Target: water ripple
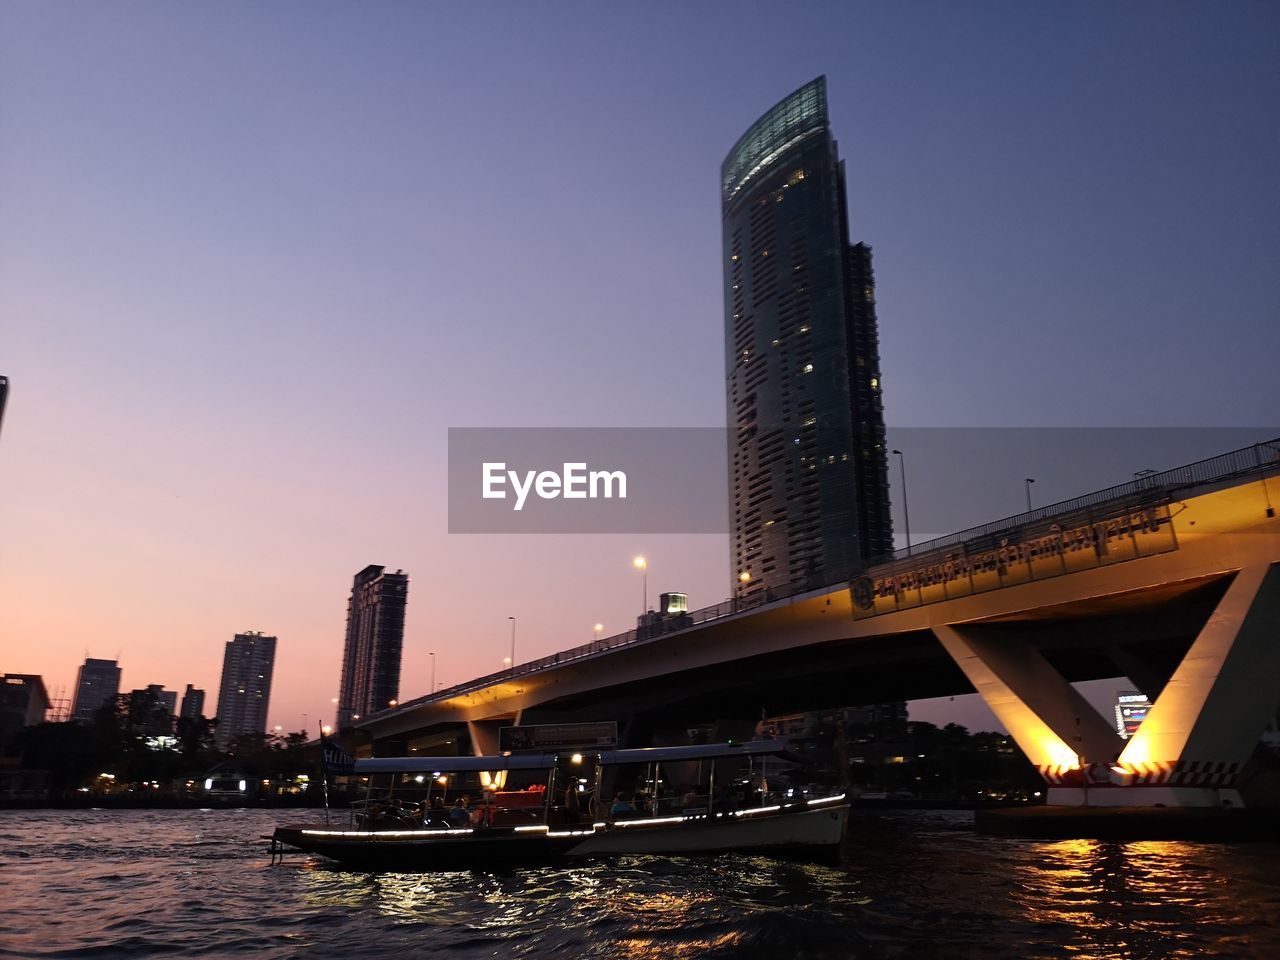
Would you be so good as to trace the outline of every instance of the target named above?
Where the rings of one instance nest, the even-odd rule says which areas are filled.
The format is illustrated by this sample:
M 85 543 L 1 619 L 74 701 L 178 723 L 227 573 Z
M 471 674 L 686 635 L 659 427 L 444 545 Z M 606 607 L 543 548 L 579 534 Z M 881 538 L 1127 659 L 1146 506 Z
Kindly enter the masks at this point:
M 431 874 L 367 874 L 300 857 L 272 867 L 259 837 L 274 825 L 269 812 L 231 811 L 16 811 L 0 813 L 0 958 L 264 957 L 272 958 L 537 957 L 623 958 L 627 960 L 893 958 L 1152 960 L 1168 958 L 1269 958 L 1280 956 L 1280 847 L 1169 843 L 1033 842 L 977 837 L 965 815 L 900 813 L 855 821 L 841 869 L 744 856 L 709 858 L 654 857 L 505 871 L 454 871 Z

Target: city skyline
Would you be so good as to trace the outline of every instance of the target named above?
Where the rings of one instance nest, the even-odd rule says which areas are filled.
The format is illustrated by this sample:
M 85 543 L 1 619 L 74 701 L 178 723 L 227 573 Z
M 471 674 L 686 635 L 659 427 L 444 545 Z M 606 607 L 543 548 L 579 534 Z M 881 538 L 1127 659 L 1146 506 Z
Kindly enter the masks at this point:
M 993 4 L 931 13 L 852 6 L 778 24 L 741 15 L 732 53 L 723 49 L 723 10 L 582 11 L 542 17 L 513 6 L 436 23 L 425 11 L 385 11 L 376 23 L 336 10 L 302 37 L 291 15 L 243 6 L 221 23 L 156 7 L 76 12 L 12 4 L 0 11 L 0 79 L 7 230 L 0 240 L 0 364 L 12 383 L 0 439 L 0 669 L 42 675 L 49 690 L 70 685 L 85 648 L 120 651 L 124 687 L 215 688 L 224 638 L 250 622 L 280 637 L 271 725 L 314 730 L 329 716 L 350 572 L 370 557 L 393 557 L 430 590 L 404 634 L 404 697 L 425 693 L 434 659 L 442 686 L 502 668 L 512 615 L 519 619 L 519 661 L 624 630 L 640 611 L 633 555 L 648 556 L 651 592 L 684 591 L 695 608 L 727 595 L 726 537 L 448 537 L 442 509 L 445 429 L 463 425 L 709 425 L 723 423 L 723 343 L 717 167 L 726 150 L 767 105 L 818 74 L 828 74 L 833 126 L 861 184 L 850 212 L 876 250 L 882 362 L 895 423 L 938 425 L 1230 425 L 1254 423 L 1274 410 L 1271 255 L 1277 236 L 1274 26 L 1266 7 L 1105 9 L 1106 32 L 1076 10 L 1041 16 Z M 1048 501 L 1081 492 L 1042 472 L 1035 493 Z M 1026 471 L 1010 472 L 1005 502 L 1018 510 Z M 591 37 L 571 67 L 554 54 Z

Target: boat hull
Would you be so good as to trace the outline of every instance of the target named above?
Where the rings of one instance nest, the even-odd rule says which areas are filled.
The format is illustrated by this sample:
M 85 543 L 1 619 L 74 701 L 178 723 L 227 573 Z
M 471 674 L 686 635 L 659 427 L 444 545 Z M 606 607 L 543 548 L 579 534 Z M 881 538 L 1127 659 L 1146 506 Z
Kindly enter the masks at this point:
M 847 808 L 792 811 L 776 816 L 689 819 L 676 824 L 650 826 L 642 820 L 621 822 L 610 829 L 594 832 L 568 851 L 570 857 L 611 856 L 641 854 L 700 854 L 736 851 L 769 852 L 791 852 L 817 848 L 837 848 L 843 835 Z
M 641 819 L 544 831 L 505 828 L 449 831 L 401 830 L 374 832 L 315 826 L 280 826 L 272 836 L 273 852 L 290 847 L 359 869 L 405 871 L 464 869 L 494 865 L 550 863 L 562 860 L 649 854 L 700 855 L 728 852 L 754 852 L 825 860 L 834 856 L 844 832 L 847 806 L 785 809 L 777 812 L 753 811 L 705 817 Z
M 441 836 L 428 831 L 399 832 L 340 831 L 308 826 L 278 828 L 272 836 L 273 845 L 327 858 L 357 869 L 400 871 L 465 869 L 495 865 L 546 863 L 563 859 L 580 837 L 550 837 L 544 834 L 518 835 L 508 829 L 460 831 L 455 836 Z

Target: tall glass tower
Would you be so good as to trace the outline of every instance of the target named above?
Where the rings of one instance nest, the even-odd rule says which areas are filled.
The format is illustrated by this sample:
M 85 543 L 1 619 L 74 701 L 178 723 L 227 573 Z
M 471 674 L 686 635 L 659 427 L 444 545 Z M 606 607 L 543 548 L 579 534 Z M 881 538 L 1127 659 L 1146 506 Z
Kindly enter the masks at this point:
M 731 527 L 733 574 L 739 593 L 781 595 L 800 589 L 839 583 L 874 558 L 893 550 L 871 249 L 849 241 L 844 166 L 829 128 L 825 78 L 819 77 L 776 104 L 748 129 L 730 151 L 721 168 Z

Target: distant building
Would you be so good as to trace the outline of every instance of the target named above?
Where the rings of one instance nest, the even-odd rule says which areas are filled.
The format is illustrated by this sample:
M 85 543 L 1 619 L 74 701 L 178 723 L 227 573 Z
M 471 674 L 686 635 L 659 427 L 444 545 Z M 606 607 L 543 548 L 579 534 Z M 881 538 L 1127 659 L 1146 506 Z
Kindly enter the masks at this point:
M 44 721 L 46 712 L 50 706 L 50 701 L 41 676 L 22 674 L 4 674 L 0 679 L 0 748 L 6 745 L 15 734 L 25 727 L 35 725 Z
M 155 737 L 166 736 L 173 734 L 177 693 L 173 691 L 165 690 L 160 684 L 152 684 L 144 688 L 132 690 L 129 695 L 128 711 L 130 724 L 136 733 Z
M 121 674 L 121 669 L 117 661 L 91 658 L 86 658 L 78 673 L 71 719 L 89 722 L 102 705 L 113 700 L 119 694 Z
M 257 632 L 245 632 L 226 643 L 216 716 L 215 742 L 220 749 L 227 749 L 237 737 L 247 734 L 262 734 L 266 732 L 268 708 L 277 638 Z
M 408 575 L 401 569 L 390 575 L 383 566 L 370 565 L 355 575 L 349 602 L 346 636 L 337 714 L 337 729 L 351 727 L 355 719 L 385 708 L 398 697 L 408 583 Z
M 203 715 L 205 693 L 204 689 L 194 688 L 192 684 L 187 684 L 182 699 L 179 717 L 185 719 L 200 719 Z
M 693 625 L 693 621 L 688 612 L 688 599 L 686 593 L 666 592 L 659 595 L 659 607 L 657 611 L 649 610 L 637 618 L 637 636 L 648 637 L 687 628 Z
M 870 247 L 850 242 L 844 166 L 829 127 L 825 78 L 819 77 L 773 106 L 742 135 L 721 166 L 723 259 L 732 567 L 733 587 L 743 595 L 783 596 L 794 590 L 836 584 L 893 547 L 874 285 Z

